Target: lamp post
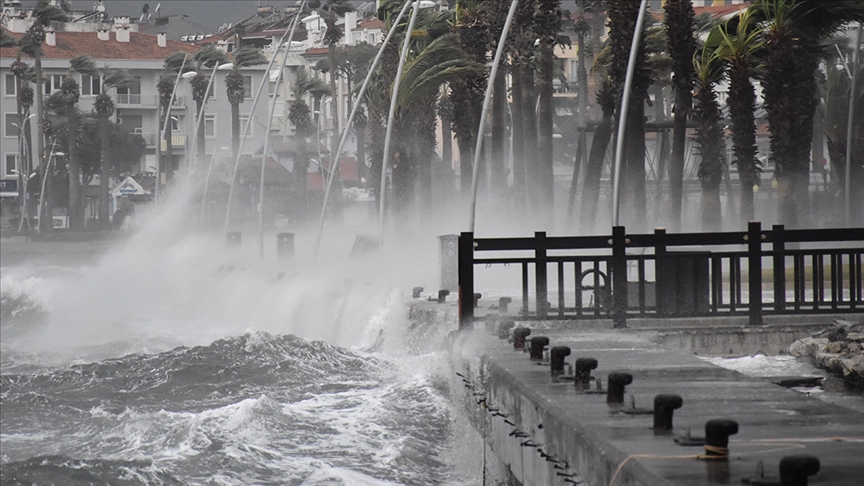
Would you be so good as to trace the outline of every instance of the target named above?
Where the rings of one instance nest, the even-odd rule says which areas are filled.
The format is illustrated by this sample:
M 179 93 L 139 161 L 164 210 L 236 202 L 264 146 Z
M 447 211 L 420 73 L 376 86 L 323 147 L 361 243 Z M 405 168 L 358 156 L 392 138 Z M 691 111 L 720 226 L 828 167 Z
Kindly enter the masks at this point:
M 216 71 L 222 71 L 229 70 L 234 67 L 234 63 L 226 63 L 219 65 L 215 65 L 208 83 L 204 98 L 196 120 L 196 125 L 193 133 L 192 154 L 191 160 L 195 162 L 196 168 L 200 165 L 197 160 L 199 156 L 197 148 L 198 140 L 198 136 L 204 117 L 205 109 L 208 97 L 215 79 Z
M 154 192 L 154 202 L 158 202 L 161 182 L 161 144 L 160 137 L 165 136 L 170 118 L 171 111 L 174 101 L 178 85 L 181 78 L 188 79 L 198 74 L 193 71 L 188 72 L 184 74 L 185 65 L 189 55 L 184 53 L 184 57 L 173 86 L 166 111 L 162 130 L 157 134 L 156 155 L 156 176 Z M 166 151 L 171 142 L 170 137 L 166 137 Z
M 52 150 L 49 156 L 48 162 L 43 176 L 42 185 L 40 193 L 39 204 L 37 212 L 38 226 L 37 232 L 41 234 L 43 226 L 42 212 L 43 204 L 45 200 L 46 192 L 46 181 L 50 176 L 51 164 L 55 157 L 59 156 L 62 157 L 66 154 L 62 152 L 54 152 L 54 146 L 52 146 Z M 52 219 L 52 227 L 53 229 L 53 216 Z
M 215 149 L 211 157 L 210 164 L 208 168 L 207 175 L 205 179 L 205 183 L 202 196 L 202 201 L 200 222 L 203 225 L 205 218 L 207 195 L 209 187 L 209 182 L 211 178 L 212 172 L 215 165 L 216 156 L 219 151 L 230 151 L 230 147 L 220 147 Z
M 19 222 L 18 232 L 22 232 L 24 220 L 27 220 L 28 229 L 32 229 L 27 212 L 27 188 L 28 182 L 32 175 L 27 175 L 28 170 L 25 166 L 25 156 L 24 131 L 27 121 L 37 115 L 34 113 L 23 118 L 20 124 L 12 123 L 13 126 L 17 127 L 19 132 L 18 139 L 19 154 L 16 163 L 16 168 L 13 172 L 18 176 L 21 184 L 19 188 L 19 196 L 21 199 L 21 215 Z
M 859 21 L 852 61 L 852 71 L 848 114 L 847 131 L 846 157 L 845 174 L 845 185 L 844 189 L 845 201 L 845 221 L 847 227 L 852 227 L 851 200 L 851 175 L 852 153 L 853 126 L 855 109 L 856 91 L 856 87 L 858 76 L 860 69 L 858 66 L 862 39 L 862 23 Z
M 436 3 L 426 0 L 412 2 L 412 13 L 406 30 L 393 87 L 392 92 L 385 137 L 384 153 L 381 170 L 381 180 L 379 198 L 379 210 L 380 240 L 383 244 L 383 240 L 385 225 L 384 215 L 385 207 L 386 181 L 387 167 L 389 160 L 390 145 L 392 133 L 392 127 L 395 116 L 395 111 L 401 84 L 401 79 L 413 30 L 417 15 L 420 9 L 431 8 L 435 6 Z

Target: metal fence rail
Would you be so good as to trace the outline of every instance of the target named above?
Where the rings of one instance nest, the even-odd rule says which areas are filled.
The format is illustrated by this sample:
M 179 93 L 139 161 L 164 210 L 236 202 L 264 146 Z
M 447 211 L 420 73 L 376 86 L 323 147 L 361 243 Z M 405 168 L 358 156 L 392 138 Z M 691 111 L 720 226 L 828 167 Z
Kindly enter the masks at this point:
M 624 227 L 614 227 L 610 236 L 550 237 L 538 231 L 533 238 L 474 238 L 473 233 L 462 233 L 459 238 L 458 274 L 460 326 L 470 326 L 474 318 L 474 288 L 475 266 L 509 265 L 521 269 L 522 301 L 516 319 L 535 320 L 612 318 L 616 327 L 626 327 L 627 318 L 727 315 L 748 315 L 750 325 L 761 325 L 763 314 L 850 313 L 864 311 L 864 292 L 862 282 L 864 255 L 864 228 L 805 230 L 786 230 L 781 224 L 764 231 L 759 222 L 751 222 L 746 232 L 668 234 L 661 228 L 650 234 L 627 235 Z M 550 272 L 557 290 L 550 295 L 549 287 Z M 522 252 L 521 256 L 507 256 L 508 252 Z

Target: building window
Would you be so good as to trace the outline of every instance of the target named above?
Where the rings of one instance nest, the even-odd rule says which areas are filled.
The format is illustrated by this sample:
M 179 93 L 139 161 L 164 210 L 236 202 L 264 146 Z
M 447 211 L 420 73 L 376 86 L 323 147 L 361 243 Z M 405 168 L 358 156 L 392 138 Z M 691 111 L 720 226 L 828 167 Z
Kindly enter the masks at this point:
M 58 75 L 52 75 L 46 76 L 44 83 L 44 94 L 49 95 L 60 90 L 63 82 L 66 77 L 67 76 L 62 74 Z
M 252 99 L 253 95 L 252 90 L 253 90 L 252 83 L 252 75 L 245 75 L 241 78 L 243 78 L 243 87 L 245 94 L 245 99 Z
M 101 93 L 101 80 L 99 76 L 92 76 L 85 74 L 81 74 L 81 95 L 88 96 L 95 96 Z
M 18 154 L 6 154 L 5 159 L 5 166 L 3 170 L 3 173 L 8 176 L 14 176 L 18 165 Z
M 140 76 L 134 76 L 129 86 L 117 88 L 117 104 L 141 104 L 141 80 Z
M 204 130 L 205 138 L 216 138 L 216 115 L 205 115 L 204 120 Z
M 19 129 L 20 119 L 17 113 L 6 113 L 5 116 L 5 133 L 4 131 L 6 137 L 19 137 Z
M 240 125 L 240 131 L 241 135 L 245 133 L 247 123 L 249 122 L 249 115 L 240 115 L 239 119 Z M 248 137 L 253 137 L 253 131 L 254 125 L 249 127 L 248 132 Z
M 14 75 L 10 74 L 5 74 L 5 88 L 4 92 L 6 96 L 13 97 L 17 95 L 17 88 L 16 79 Z

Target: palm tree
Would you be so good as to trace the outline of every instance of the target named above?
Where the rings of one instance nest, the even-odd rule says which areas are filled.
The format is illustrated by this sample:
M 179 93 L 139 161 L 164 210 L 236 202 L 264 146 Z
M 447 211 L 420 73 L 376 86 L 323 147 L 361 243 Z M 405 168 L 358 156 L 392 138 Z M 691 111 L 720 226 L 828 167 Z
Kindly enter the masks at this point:
M 836 0 L 828 2 L 819 0 L 756 0 L 752 5 L 758 20 L 765 22 L 765 59 L 762 80 L 764 102 L 771 133 L 770 144 L 778 188 L 778 222 L 791 227 L 807 226 L 809 222 L 809 176 L 810 154 L 817 98 L 816 74 L 821 57 L 821 42 L 837 31 L 847 22 L 864 20 L 864 4 L 858 0 Z
M 331 66 L 336 66 L 336 54 L 337 46 L 344 36 L 344 32 L 336 23 L 340 17 L 344 17 L 346 13 L 355 10 L 346 0 L 326 0 L 320 9 L 326 27 L 323 39 L 324 43 L 328 46 L 328 57 Z M 339 133 L 341 128 L 338 113 L 339 101 L 334 101 L 332 109 L 332 118 L 336 120 L 336 133 Z M 330 74 L 330 91 L 334 97 L 338 96 L 336 83 L 337 71 L 332 70 Z M 336 144 L 337 137 L 333 137 L 333 143 Z M 335 151 L 335 145 L 330 149 Z M 348 26 L 352 28 L 355 26 Z
M 25 155 L 29 153 L 31 138 L 30 124 L 26 122 L 30 116 L 29 112 L 34 100 L 34 93 L 31 85 L 35 78 L 35 73 L 32 67 L 22 61 L 20 49 L 15 60 L 10 67 L 16 83 L 16 104 L 19 130 L 18 137 L 19 167 L 18 180 L 19 198 L 21 205 L 21 214 L 18 231 L 22 231 L 24 220 L 28 222 L 28 229 L 31 229 L 28 214 L 27 201 L 29 197 L 27 183 L 29 179 L 31 163 L 31 159 Z
M 637 53 L 636 64 L 632 81 L 627 124 L 627 133 L 616 135 L 625 138 L 625 155 L 626 163 L 622 164 L 622 174 L 616 174 L 623 182 L 621 188 L 624 198 L 621 205 L 629 226 L 641 227 L 646 224 L 645 161 L 645 143 L 644 130 L 645 124 L 644 105 L 651 82 L 651 74 L 646 62 L 646 53 L 645 30 L 643 29 Z M 623 92 L 623 88 L 631 44 L 639 10 L 639 4 L 630 0 L 607 0 L 607 11 L 610 30 L 609 37 L 611 60 L 609 67 L 609 74 L 615 88 L 616 98 L 620 99 Z
M 759 184 L 761 165 L 757 157 L 755 111 L 756 107 L 756 94 L 752 79 L 755 75 L 758 51 L 762 48 L 761 33 L 754 25 L 752 10 L 743 10 L 738 17 L 734 17 L 718 28 L 717 33 L 722 37 L 717 54 L 728 65 L 729 91 L 727 102 L 731 122 L 734 162 L 737 168 L 741 187 L 740 194 L 740 224 L 746 227 L 747 222 L 754 219 L 754 190 Z
M 80 231 L 84 225 L 84 206 L 83 189 L 81 185 L 81 172 L 78 154 L 78 143 L 80 132 L 79 114 L 76 106 L 80 98 L 80 87 L 75 77 L 76 73 L 95 75 L 96 69 L 92 58 L 86 55 L 80 55 L 70 60 L 69 70 L 64 78 L 59 91 L 53 94 L 46 103 L 51 109 L 67 118 L 68 136 L 67 158 L 68 164 L 69 202 L 68 206 L 69 228 L 73 231 Z
M 192 68 L 197 74 L 190 79 L 189 82 L 192 89 L 192 95 L 196 105 L 196 118 L 201 112 L 201 108 L 205 104 L 206 100 L 211 94 L 207 92 L 209 83 L 212 73 L 220 64 L 226 62 L 227 58 L 226 54 L 221 50 L 213 46 L 208 46 L 194 54 L 192 61 Z M 198 157 L 203 157 L 205 153 L 205 128 L 204 123 L 196 119 L 197 133 L 195 136 L 196 142 L 195 150 Z M 239 49 L 238 53 L 244 49 Z
M 460 159 L 460 189 L 463 196 L 469 195 L 471 186 L 473 153 L 476 144 L 477 132 L 481 114 L 484 92 L 486 84 L 486 73 L 478 74 L 450 83 L 453 106 L 453 130 L 459 147 Z M 486 5 L 482 0 L 458 0 L 452 26 L 454 32 L 458 35 L 462 49 L 470 59 L 485 65 L 488 49 L 488 29 Z
M 613 122 L 616 102 L 614 90 L 611 79 L 607 76 L 601 76 L 597 83 L 598 86 L 596 100 L 602 111 L 603 117 L 595 129 L 590 153 L 584 176 L 580 224 L 583 231 L 592 231 L 594 228 L 600 192 L 600 180 L 608 146 L 614 130 Z
M 231 106 L 232 136 L 232 154 L 236 159 L 240 140 L 240 116 L 239 107 L 241 102 L 245 99 L 246 95 L 245 89 L 243 85 L 243 76 L 239 70 L 245 67 L 261 64 L 267 61 L 258 49 L 250 46 L 241 48 L 234 52 L 234 66 L 225 78 L 225 83 L 229 102 Z M 251 116 L 246 123 L 252 123 Z M 199 140 L 203 140 L 202 136 Z
M 307 96 L 312 95 L 315 105 L 320 98 L 329 94 L 329 88 L 326 83 L 319 78 L 307 74 L 305 68 L 301 66 L 297 71 L 293 89 L 293 100 L 290 104 L 288 114 L 289 121 L 294 125 L 295 131 L 296 150 L 293 169 L 297 186 L 297 191 L 300 195 L 300 201 L 295 207 L 297 218 L 302 217 L 306 214 L 307 200 L 307 187 L 306 174 L 308 169 L 309 157 L 307 145 L 309 136 L 314 132 L 314 126 L 312 122 L 312 111 L 305 100 Z
M 100 154 L 100 178 L 98 204 L 98 218 L 100 229 L 108 229 L 110 220 L 109 193 L 110 168 L 108 163 L 111 158 L 109 138 L 111 119 L 115 112 L 115 104 L 110 94 L 111 89 L 128 86 L 132 79 L 128 71 L 121 69 L 113 69 L 105 65 L 102 71 L 101 89 L 94 101 L 94 110 L 99 124 Z
M 670 187 L 668 220 L 673 231 L 681 229 L 681 215 L 683 195 L 683 180 L 687 123 L 692 107 L 692 94 L 694 82 L 693 56 L 696 51 L 696 41 L 694 36 L 695 14 L 693 9 L 692 0 L 667 0 L 665 4 L 665 23 L 668 39 L 669 52 L 673 62 L 672 88 L 675 94 L 672 154 L 668 170 Z
M 538 36 L 540 57 L 537 87 L 539 95 L 537 129 L 537 155 L 535 171 L 540 205 L 539 209 L 547 216 L 547 224 L 551 222 L 551 218 L 554 202 L 553 149 L 553 114 L 554 110 L 552 98 L 555 56 L 554 50 L 561 27 L 561 17 L 560 0 L 537 0 L 534 19 L 536 32 Z
M 44 156 L 44 137 L 43 133 L 44 121 L 43 105 L 44 95 L 41 58 L 42 54 L 42 45 L 45 39 L 45 28 L 49 26 L 54 22 L 64 22 L 68 20 L 66 13 L 61 9 L 51 4 L 50 0 L 39 0 L 31 13 L 33 22 L 19 43 L 23 52 L 33 58 L 36 77 L 36 94 L 35 98 L 36 116 L 36 151 L 33 155 L 36 159 L 41 177 L 46 177 L 47 160 Z M 45 229 L 49 231 L 53 230 L 53 225 L 48 225 Z M 50 200 L 47 213 L 50 214 Z M 44 229 L 40 220 L 40 230 Z
M 513 129 L 513 161 L 514 207 L 527 209 L 533 196 L 532 191 L 533 184 L 529 181 L 527 167 L 526 154 L 536 154 L 536 120 L 534 116 L 534 101 L 533 78 L 535 43 L 536 35 L 534 31 L 533 15 L 534 11 L 533 2 L 526 0 L 520 0 L 517 9 L 508 39 L 512 68 L 512 97 L 511 110 Z
M 720 187 L 722 181 L 725 162 L 724 158 L 725 146 L 721 112 L 717 97 L 715 86 L 724 76 L 723 62 L 716 50 L 720 29 L 714 29 L 700 52 L 694 59 L 694 70 L 696 74 L 696 90 L 694 94 L 694 103 L 693 117 L 697 124 L 695 140 L 699 147 L 701 159 L 698 174 L 702 187 L 701 218 L 703 231 L 718 231 L 722 230 Z

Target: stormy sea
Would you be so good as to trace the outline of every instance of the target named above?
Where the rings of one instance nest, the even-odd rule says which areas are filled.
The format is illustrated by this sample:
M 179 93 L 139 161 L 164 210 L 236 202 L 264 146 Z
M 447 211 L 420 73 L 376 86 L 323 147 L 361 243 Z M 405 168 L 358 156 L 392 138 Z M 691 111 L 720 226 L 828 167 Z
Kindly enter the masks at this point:
M 250 485 L 473 485 L 481 482 L 476 450 L 483 450 L 448 400 L 449 387 L 443 343 L 450 328 L 434 323 L 419 325 L 408 321 L 411 273 L 426 268 L 414 252 L 382 258 L 351 255 L 351 241 L 330 240 L 319 258 L 299 250 L 312 245 L 313 237 L 298 234 L 298 252 L 292 259 L 276 256 L 274 235 L 268 234 L 263 256 L 252 233 L 239 247 L 227 247 L 221 234 L 190 231 L 182 213 L 171 220 L 146 223 L 142 217 L 135 234 L 111 246 L 97 260 L 85 262 L 34 259 L 3 266 L 0 287 L 2 377 L 0 391 L 0 483 L 30 485 Z M 53 256 L 63 255 L 63 244 L 58 242 Z

